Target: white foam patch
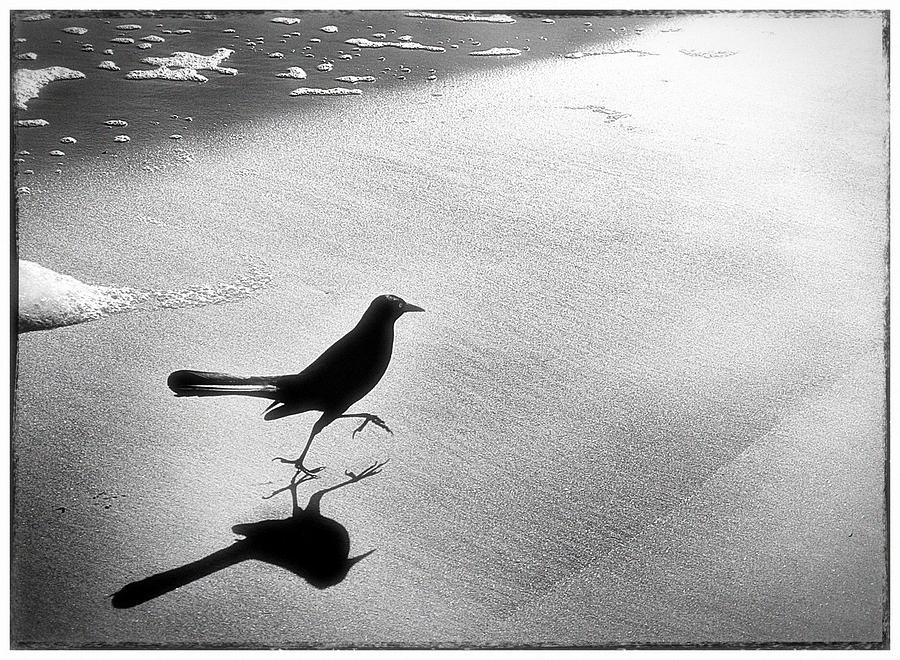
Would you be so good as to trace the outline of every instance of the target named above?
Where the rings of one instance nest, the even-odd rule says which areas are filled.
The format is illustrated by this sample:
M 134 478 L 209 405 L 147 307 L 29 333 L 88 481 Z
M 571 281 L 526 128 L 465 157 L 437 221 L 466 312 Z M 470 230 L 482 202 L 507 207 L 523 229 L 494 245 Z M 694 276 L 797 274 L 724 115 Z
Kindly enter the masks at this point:
M 359 76 L 349 75 L 335 78 L 336 81 L 354 84 L 361 83 L 372 83 L 376 82 L 376 78 L 373 76 Z
M 137 24 L 125 24 L 121 25 L 117 25 L 115 29 L 123 31 L 127 31 L 140 30 L 141 26 Z
M 331 25 L 327 25 L 322 27 L 321 26 L 320 30 L 327 33 L 336 33 L 339 31 L 338 30 L 337 26 Z
M 353 89 L 340 87 L 332 88 L 315 88 L 301 87 L 290 92 L 290 96 L 335 96 L 358 95 L 362 93 L 360 89 Z
M 707 51 L 687 50 L 683 49 L 679 51 L 683 54 L 694 57 L 699 57 L 708 59 L 713 58 L 729 57 L 737 54 L 737 51 Z
M 124 127 L 128 126 L 127 121 L 123 120 L 117 119 L 115 120 L 108 120 L 104 122 L 105 125 L 111 127 Z
M 25 110 L 29 101 L 37 97 L 43 87 L 52 82 L 59 80 L 65 80 L 82 79 L 86 77 L 82 72 L 59 66 L 54 66 L 42 69 L 17 69 L 13 75 L 13 86 L 14 106 L 19 109 Z
M 142 41 L 153 43 L 161 43 L 166 42 L 164 38 L 157 35 L 150 34 L 141 38 Z
M 37 54 L 33 52 L 27 52 L 16 55 L 16 59 L 21 60 L 32 60 L 32 61 L 37 59 Z
M 141 43 L 137 45 L 138 49 L 150 49 L 153 45 L 149 43 Z
M 17 120 L 14 125 L 19 128 L 42 127 L 49 126 L 49 121 L 42 119 L 26 119 L 22 120 Z
M 114 71 L 120 71 L 120 66 L 116 65 L 114 61 L 109 60 L 105 60 L 100 62 L 97 66 L 98 70 L 99 69 Z
M 479 22 L 508 24 L 517 22 L 511 16 L 500 14 L 494 14 L 490 15 L 482 14 L 451 14 L 441 13 L 412 11 L 405 14 L 407 17 L 444 20 L 448 20 L 460 22 Z
M 276 76 L 280 78 L 305 79 L 307 76 L 306 72 L 300 67 L 290 67 L 286 72 L 282 72 L 276 73 Z
M 125 135 L 118 135 L 114 137 L 114 141 L 116 142 L 123 143 L 128 142 L 132 139 L 129 136 Z
M 327 72 L 333 70 L 334 67 L 333 63 L 325 62 L 320 64 L 316 67 L 318 71 Z
M 502 47 L 498 47 L 479 51 L 470 52 L 469 56 L 516 56 L 521 55 L 522 51 L 516 48 Z
M 41 13 L 39 14 L 31 15 L 21 19 L 26 22 L 31 22 L 47 20 L 51 19 L 51 15 L 46 13 Z
M 110 40 L 112 43 L 125 44 L 133 44 L 135 39 L 128 37 L 116 37 Z
M 302 21 L 298 18 L 288 17 L 276 17 L 271 19 L 271 22 L 280 24 L 289 25 L 294 25 L 299 23 Z
M 194 286 L 171 290 L 100 286 L 88 284 L 30 261 L 19 260 L 19 305 L 18 332 L 45 330 L 101 319 L 113 314 L 138 310 L 149 311 L 164 309 L 192 308 L 232 302 L 244 299 L 271 283 L 271 276 L 257 267 L 251 267 L 248 272 L 232 281 L 211 286 Z
M 150 57 L 140 60 L 144 63 L 157 66 L 157 69 L 130 71 L 125 77 L 132 80 L 151 79 L 162 79 L 176 81 L 208 82 L 208 78 L 197 72 L 201 70 L 210 70 L 225 75 L 237 75 L 236 69 L 221 66 L 221 62 L 230 57 L 234 51 L 229 49 L 219 48 L 211 55 L 207 56 L 189 52 L 174 52 L 168 57 Z
M 579 59 L 584 57 L 608 55 L 629 54 L 635 54 L 639 56 L 647 56 L 658 55 L 658 53 L 651 52 L 634 49 L 612 49 L 610 50 L 586 51 L 577 51 L 564 54 L 563 57 L 570 59 Z
M 79 35 L 83 35 L 88 32 L 88 28 L 78 27 L 67 27 L 62 29 L 63 32 L 70 34 Z
M 65 136 L 60 139 L 60 142 L 64 144 L 73 144 L 77 143 L 77 139 L 73 137 L 69 136 Z
M 276 51 L 269 54 L 268 57 L 271 58 L 276 59 L 280 59 L 284 58 L 284 54 Z
M 445 48 L 439 46 L 425 45 L 415 42 L 374 41 L 364 38 L 353 38 L 345 41 L 345 43 L 363 48 L 379 48 L 390 47 L 411 50 L 422 50 L 432 52 L 445 52 Z

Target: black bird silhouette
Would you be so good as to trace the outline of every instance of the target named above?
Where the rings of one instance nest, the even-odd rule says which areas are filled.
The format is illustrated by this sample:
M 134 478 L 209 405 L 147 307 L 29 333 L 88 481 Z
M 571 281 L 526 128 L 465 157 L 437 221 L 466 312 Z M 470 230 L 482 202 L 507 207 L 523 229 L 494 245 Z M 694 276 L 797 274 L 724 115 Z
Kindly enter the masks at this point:
M 315 436 L 333 421 L 340 418 L 363 418 L 363 423 L 353 431 L 353 437 L 370 422 L 391 433 L 390 429 L 380 417 L 369 413 L 346 413 L 349 407 L 371 391 L 384 375 L 392 355 L 395 322 L 403 313 L 425 311 L 393 295 L 381 295 L 374 299 L 356 326 L 324 352 L 320 357 L 298 374 L 275 376 L 259 376 L 243 377 L 220 373 L 183 370 L 172 372 L 168 378 L 168 386 L 179 396 L 205 396 L 238 395 L 270 399 L 274 402 L 265 410 L 264 419 L 273 420 L 310 411 L 321 411 L 322 415 L 314 424 L 304 449 L 297 459 L 278 458 L 272 459 L 295 465 L 297 470 L 312 475 L 325 468 L 305 468 L 304 460 Z
M 350 541 L 346 528 L 338 522 L 320 514 L 320 503 L 325 494 L 379 473 L 386 462 L 373 464 L 358 474 L 347 471 L 348 480 L 312 494 L 305 508 L 299 506 L 297 498 L 297 486 L 315 476 L 296 472 L 288 486 L 276 491 L 271 496 L 289 489 L 292 499 L 292 515 L 288 518 L 236 525 L 231 529 L 235 533 L 246 537 L 199 560 L 128 584 L 112 596 L 112 605 L 117 608 L 130 608 L 156 598 L 223 569 L 247 560 L 257 560 L 281 567 L 299 576 L 318 589 L 324 589 L 339 583 L 347 576 L 351 568 L 375 550 L 353 557 L 349 557 Z

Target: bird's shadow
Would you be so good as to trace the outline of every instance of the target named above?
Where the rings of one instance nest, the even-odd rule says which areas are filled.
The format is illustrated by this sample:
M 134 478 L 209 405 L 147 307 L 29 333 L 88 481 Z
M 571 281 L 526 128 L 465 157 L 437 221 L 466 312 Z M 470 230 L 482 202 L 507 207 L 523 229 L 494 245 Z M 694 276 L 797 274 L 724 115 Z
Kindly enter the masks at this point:
M 312 586 L 323 589 L 333 586 L 344 580 L 353 566 L 375 550 L 353 557 L 349 557 L 350 541 L 346 528 L 338 522 L 321 514 L 320 503 L 325 494 L 379 473 L 384 463 L 376 463 L 358 474 L 346 472 L 348 479 L 338 484 L 315 492 L 309 499 L 305 507 L 299 507 L 296 490 L 300 484 L 316 477 L 298 471 L 287 486 L 275 491 L 270 497 L 285 491 L 291 492 L 292 512 L 290 518 L 235 525 L 231 530 L 244 538 L 201 559 L 126 585 L 112 596 L 112 605 L 117 608 L 129 608 L 149 601 L 218 571 L 247 560 L 257 560 L 281 567 L 304 579 Z

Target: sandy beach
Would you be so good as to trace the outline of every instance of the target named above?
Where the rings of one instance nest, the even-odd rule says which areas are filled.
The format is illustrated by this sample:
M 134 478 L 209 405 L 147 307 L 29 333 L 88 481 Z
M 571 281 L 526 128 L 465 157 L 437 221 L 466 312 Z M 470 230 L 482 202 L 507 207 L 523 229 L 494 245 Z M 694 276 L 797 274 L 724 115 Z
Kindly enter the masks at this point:
M 19 336 L 16 378 L 12 632 L 18 646 L 583 646 L 882 642 L 885 607 L 885 340 L 888 101 L 880 15 L 803 16 L 725 13 L 632 21 L 627 43 L 577 43 L 556 53 L 370 89 L 357 96 L 291 99 L 303 112 L 242 112 L 227 126 L 205 126 L 181 141 L 132 142 L 114 162 L 89 153 L 54 178 L 50 169 L 18 197 L 18 257 L 92 285 L 177 293 L 143 297 L 129 312 Z M 132 609 L 113 609 L 109 597 L 124 585 L 199 559 L 233 542 L 232 525 L 289 516 L 289 498 L 262 499 L 291 476 L 272 456 L 296 454 L 315 417 L 262 421 L 263 404 L 251 399 L 177 400 L 165 386 L 168 373 L 183 367 L 246 374 L 295 373 L 353 325 L 374 295 L 393 292 L 428 310 L 398 323 L 394 357 L 384 381 L 357 406 L 385 418 L 395 435 L 370 428 L 351 440 L 351 421 L 330 425 L 311 450 L 315 463 L 330 466 L 304 496 L 378 460 L 391 459 L 381 474 L 326 496 L 321 510 L 349 530 L 352 555 L 374 550 L 339 584 L 323 591 L 268 563 L 244 561 Z M 252 271 L 265 277 L 224 304 L 189 304 L 177 292 L 241 280 Z M 241 74 L 208 82 L 210 90 L 239 89 Z M 294 63 L 272 59 L 271 76 Z M 39 95 L 27 116 L 42 116 Z

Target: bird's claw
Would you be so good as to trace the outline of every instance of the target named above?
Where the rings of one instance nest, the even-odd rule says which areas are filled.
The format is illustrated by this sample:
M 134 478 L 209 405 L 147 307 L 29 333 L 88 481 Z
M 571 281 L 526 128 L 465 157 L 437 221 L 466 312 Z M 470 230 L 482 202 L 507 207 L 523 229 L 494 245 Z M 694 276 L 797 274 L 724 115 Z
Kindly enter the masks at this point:
M 325 466 L 322 466 L 314 468 L 308 468 L 303 465 L 301 459 L 289 459 L 281 457 L 274 457 L 272 461 L 279 461 L 283 463 L 293 465 L 299 474 L 301 472 L 303 473 L 311 478 L 317 478 L 317 473 L 325 469 Z
M 373 476 L 381 472 L 381 468 L 390 460 L 388 458 L 384 461 L 379 463 L 377 461 L 372 465 L 366 468 L 361 472 L 357 474 L 350 470 L 345 470 L 345 475 L 355 482 L 368 477 Z
M 379 417 L 375 415 L 367 415 L 362 423 L 352 432 L 352 438 L 355 438 L 356 434 L 363 430 L 368 423 L 372 423 L 386 431 L 390 434 L 393 435 L 392 431 L 384 421 Z

